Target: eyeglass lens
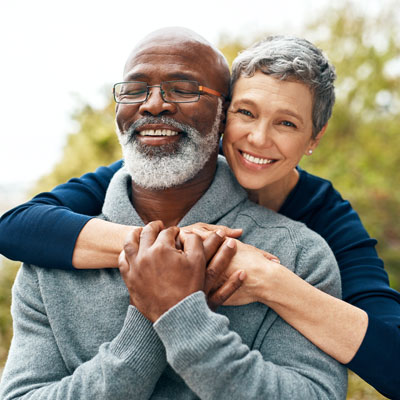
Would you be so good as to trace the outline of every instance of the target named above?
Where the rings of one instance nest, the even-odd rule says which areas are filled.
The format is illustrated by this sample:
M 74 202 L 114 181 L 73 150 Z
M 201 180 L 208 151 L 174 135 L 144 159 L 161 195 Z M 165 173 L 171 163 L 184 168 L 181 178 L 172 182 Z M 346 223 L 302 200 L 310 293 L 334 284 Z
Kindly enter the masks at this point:
M 199 100 L 199 84 L 195 81 L 167 81 L 160 84 L 161 95 L 164 101 L 171 102 L 191 102 Z M 148 86 L 146 82 L 135 82 L 124 82 L 116 84 L 114 87 L 115 100 L 120 103 L 124 103 L 126 104 L 143 102 L 147 99 L 149 87 L 158 87 L 158 85 Z

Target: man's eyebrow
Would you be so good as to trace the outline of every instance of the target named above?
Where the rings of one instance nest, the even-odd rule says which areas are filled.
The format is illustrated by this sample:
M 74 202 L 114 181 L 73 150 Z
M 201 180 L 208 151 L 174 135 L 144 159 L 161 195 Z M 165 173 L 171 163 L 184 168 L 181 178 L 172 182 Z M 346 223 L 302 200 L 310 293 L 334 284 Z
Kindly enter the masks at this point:
M 178 72 L 173 72 L 170 74 L 168 74 L 168 80 L 192 80 L 196 81 L 199 79 L 194 74 L 187 72 L 188 73 Z
M 134 74 L 130 74 L 126 75 L 124 79 L 127 81 L 138 81 L 136 80 L 142 81 L 146 81 L 147 77 L 145 74 L 141 73 L 132 73 Z

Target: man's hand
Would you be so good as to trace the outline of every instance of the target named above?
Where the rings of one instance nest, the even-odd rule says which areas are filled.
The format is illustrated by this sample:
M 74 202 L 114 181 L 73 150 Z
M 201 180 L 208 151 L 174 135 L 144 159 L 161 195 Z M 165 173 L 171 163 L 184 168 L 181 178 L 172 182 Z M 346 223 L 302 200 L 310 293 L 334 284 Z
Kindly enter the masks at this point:
M 200 237 L 194 234 L 189 234 L 184 238 L 182 250 L 176 248 L 176 240 L 180 228 L 172 227 L 165 229 L 161 221 L 155 221 L 148 224 L 141 230 L 135 229 L 128 235 L 124 247 L 125 261 L 120 256 L 120 271 L 130 294 L 131 301 L 147 319 L 153 322 L 184 298 L 204 287 L 206 264 L 206 258 L 204 252 L 203 242 Z
M 239 268 L 228 276 L 226 275 L 226 271 L 232 260 L 235 255 L 237 247 L 236 240 L 229 238 L 225 240 L 225 235 L 229 235 L 226 230 L 219 229 L 209 232 L 205 238 L 203 244 L 207 262 L 206 276 L 203 290 L 207 296 L 207 301 L 210 308 L 214 311 L 226 301 L 234 293 L 239 289 L 246 277 L 246 273 Z M 181 231 L 180 236 L 186 234 Z
M 225 240 L 225 233 L 221 230 L 212 233 L 203 241 L 199 236 L 192 233 L 182 233 L 178 242 L 179 227 L 164 228 L 161 221 L 153 221 L 145 227 L 132 230 L 126 239 L 124 250 L 119 257 L 119 265 L 121 273 L 130 294 L 131 304 L 135 305 L 149 320 L 153 322 L 169 309 L 186 297 L 199 290 L 203 290 L 209 297 L 209 305 L 213 310 L 220 305 L 233 293 L 239 288 L 245 277 L 245 273 L 239 270 L 232 274 L 222 287 L 215 291 L 211 291 L 220 276 L 228 266 L 236 250 L 236 242 L 232 239 Z

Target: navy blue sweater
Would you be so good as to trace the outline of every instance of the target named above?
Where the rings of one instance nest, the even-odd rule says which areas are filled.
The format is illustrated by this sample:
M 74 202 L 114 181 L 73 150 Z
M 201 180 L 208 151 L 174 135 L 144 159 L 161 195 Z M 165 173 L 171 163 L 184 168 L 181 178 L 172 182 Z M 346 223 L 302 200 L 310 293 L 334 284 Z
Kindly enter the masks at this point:
M 341 273 L 344 300 L 366 311 L 369 317 L 369 323 L 366 335 L 360 348 L 348 367 L 386 396 L 395 399 L 400 399 L 400 294 L 390 288 L 387 273 L 375 249 L 376 241 L 370 238 L 349 202 L 344 200 L 329 181 L 317 177 L 299 169 L 300 179 L 297 185 L 286 200 L 279 212 L 288 217 L 302 222 L 318 233 L 328 242 L 336 257 Z M 108 184 L 114 174 L 121 166 L 121 160 L 109 166 L 98 168 L 95 173 L 89 173 L 58 186 L 50 192 L 40 194 L 30 201 L 15 208 L 4 214 L 0 220 L 0 252 L 8 258 L 46 267 L 72 268 L 72 256 L 76 240 L 82 228 L 90 218 L 100 214 Z

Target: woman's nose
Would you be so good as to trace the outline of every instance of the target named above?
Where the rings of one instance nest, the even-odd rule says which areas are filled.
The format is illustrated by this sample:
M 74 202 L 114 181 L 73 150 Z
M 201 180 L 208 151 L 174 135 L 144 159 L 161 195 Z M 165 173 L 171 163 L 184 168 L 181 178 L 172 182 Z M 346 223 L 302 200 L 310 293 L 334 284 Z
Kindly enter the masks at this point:
M 248 134 L 247 139 L 254 147 L 270 147 L 273 143 L 272 133 L 270 127 L 266 124 L 259 124 L 257 125 L 252 127 L 251 132 Z

